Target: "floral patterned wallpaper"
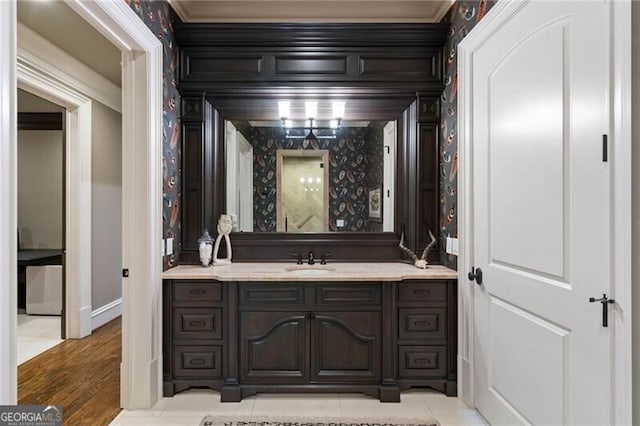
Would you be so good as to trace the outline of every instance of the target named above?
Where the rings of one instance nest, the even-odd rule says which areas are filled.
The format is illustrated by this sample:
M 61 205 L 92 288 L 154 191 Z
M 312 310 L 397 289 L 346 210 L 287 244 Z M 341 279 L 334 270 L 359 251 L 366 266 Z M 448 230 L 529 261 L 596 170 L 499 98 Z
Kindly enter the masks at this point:
M 174 255 L 164 257 L 163 267 L 167 269 L 177 264 L 179 256 L 180 238 L 180 204 L 181 200 L 180 187 L 181 166 L 180 135 L 180 96 L 176 86 L 178 53 L 174 30 L 174 26 L 180 23 L 180 19 L 165 0 L 125 0 L 131 8 L 158 38 L 163 44 L 163 150 L 163 238 L 174 238 Z
M 381 163 L 374 166 L 368 153 L 372 150 L 367 146 L 375 141 L 372 128 L 342 128 L 336 139 L 286 139 L 280 128 L 249 127 L 244 129 L 244 135 L 254 148 L 254 230 L 258 232 L 276 232 L 276 149 L 312 149 L 329 150 L 329 231 L 365 231 L 369 230 L 368 209 L 368 183 L 367 176 L 373 167 L 382 167 Z M 337 229 L 336 219 L 342 219 L 346 222 L 343 228 Z
M 492 0 L 459 0 L 452 7 L 448 17 L 451 26 L 445 47 L 446 60 L 445 79 L 445 88 L 441 96 L 440 162 L 441 224 L 441 255 L 443 263 L 448 266 L 457 269 L 457 256 L 445 254 L 446 238 L 450 236 L 457 238 L 458 234 L 457 217 L 457 191 L 458 155 L 457 132 L 457 94 L 458 80 L 457 57 L 457 47 L 460 42 L 485 15 L 488 10 L 496 3 Z

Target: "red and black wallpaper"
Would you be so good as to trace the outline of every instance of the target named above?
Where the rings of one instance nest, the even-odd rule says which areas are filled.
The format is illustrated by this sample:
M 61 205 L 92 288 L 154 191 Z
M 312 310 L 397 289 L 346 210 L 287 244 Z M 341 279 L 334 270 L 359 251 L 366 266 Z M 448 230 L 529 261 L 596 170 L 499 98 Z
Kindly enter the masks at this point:
M 457 207 L 457 192 L 458 184 L 457 180 L 458 166 L 457 119 L 457 91 L 458 83 L 457 48 L 459 43 L 484 16 L 496 2 L 492 0 L 459 0 L 453 6 L 448 17 L 451 26 L 445 47 L 446 60 L 445 77 L 445 88 L 441 97 L 441 107 L 442 117 L 440 127 L 440 156 L 441 230 L 441 254 L 443 263 L 448 266 L 457 269 L 457 256 L 447 255 L 444 251 L 446 240 L 449 236 L 457 238 L 458 234 Z
M 174 238 L 174 255 L 166 256 L 164 262 L 164 270 L 177 264 L 180 244 L 180 204 L 181 200 L 180 187 L 181 165 L 180 134 L 180 96 L 176 87 L 177 77 L 177 61 L 178 55 L 174 27 L 181 22 L 177 15 L 166 1 L 132 0 L 125 0 L 132 9 L 163 44 L 163 130 L 162 134 L 163 158 L 163 238 Z

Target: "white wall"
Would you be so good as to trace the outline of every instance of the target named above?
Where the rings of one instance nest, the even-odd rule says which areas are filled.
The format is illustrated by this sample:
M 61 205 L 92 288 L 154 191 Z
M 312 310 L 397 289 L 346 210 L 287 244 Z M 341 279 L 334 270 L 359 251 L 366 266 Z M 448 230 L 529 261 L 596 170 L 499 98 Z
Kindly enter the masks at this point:
M 121 276 L 122 264 L 122 119 L 121 114 L 95 101 L 92 110 L 93 119 L 92 134 L 92 309 L 95 310 L 122 297 L 122 280 Z
M 633 405 L 634 409 L 633 418 L 633 424 L 640 424 L 640 120 L 636 119 L 640 113 L 640 4 L 632 1 L 632 31 L 633 43 L 632 47 L 633 63 L 633 102 L 632 109 L 634 118 L 632 131 L 633 173 L 632 183 L 633 187 L 632 193 L 633 203 L 633 281 L 633 351 Z
M 18 227 L 20 232 L 21 248 L 62 248 L 63 244 L 62 232 L 63 226 L 63 135 L 62 131 L 29 131 L 18 131 Z

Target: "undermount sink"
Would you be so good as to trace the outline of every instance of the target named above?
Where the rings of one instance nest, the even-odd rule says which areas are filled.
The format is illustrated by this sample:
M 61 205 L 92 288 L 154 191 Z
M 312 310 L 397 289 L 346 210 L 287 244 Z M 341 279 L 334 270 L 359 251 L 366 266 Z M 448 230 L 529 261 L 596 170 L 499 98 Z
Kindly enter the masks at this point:
M 323 275 L 335 271 L 335 268 L 320 265 L 318 266 L 312 266 L 297 265 L 285 268 L 286 272 L 291 275 L 302 276 L 314 276 Z

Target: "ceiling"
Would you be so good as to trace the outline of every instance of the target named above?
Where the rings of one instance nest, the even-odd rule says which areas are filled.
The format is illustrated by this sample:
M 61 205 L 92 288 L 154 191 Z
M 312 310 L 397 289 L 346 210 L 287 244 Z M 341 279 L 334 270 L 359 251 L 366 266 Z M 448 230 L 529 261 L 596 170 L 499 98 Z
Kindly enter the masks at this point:
M 19 0 L 17 4 L 17 17 L 19 21 L 75 58 L 117 85 L 121 87 L 121 51 L 97 31 L 72 9 L 60 0 L 49 1 L 35 0 Z
M 276 22 L 315 23 L 321 22 L 332 23 L 427 23 L 440 22 L 455 0 L 207 0 L 168 0 L 183 22 L 257 22 L 261 23 Z

